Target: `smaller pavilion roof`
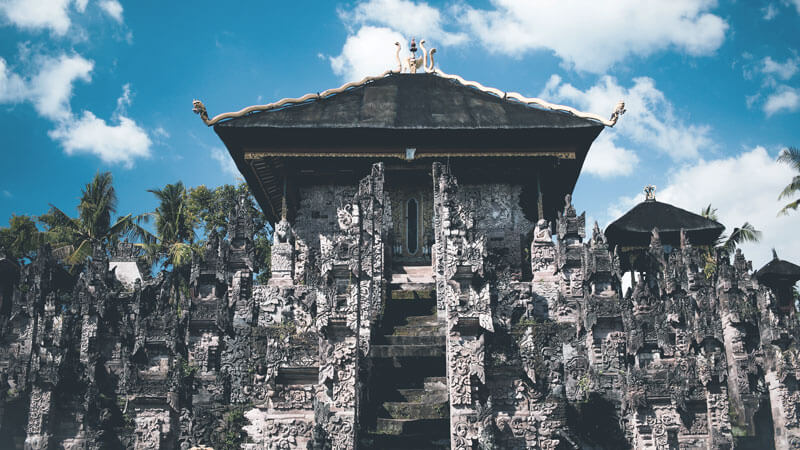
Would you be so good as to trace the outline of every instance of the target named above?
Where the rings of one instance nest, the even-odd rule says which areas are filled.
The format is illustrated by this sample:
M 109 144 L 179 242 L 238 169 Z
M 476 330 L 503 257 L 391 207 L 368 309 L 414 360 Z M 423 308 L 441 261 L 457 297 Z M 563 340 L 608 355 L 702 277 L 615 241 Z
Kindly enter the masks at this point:
M 722 224 L 670 204 L 657 201 L 653 198 L 641 202 L 606 228 L 605 234 L 611 246 L 628 247 L 645 247 L 649 245 L 653 229 L 657 227 L 662 243 L 676 246 L 680 245 L 680 231 L 684 230 L 691 243 L 699 245 L 711 245 L 721 234 L 725 228 Z
M 756 272 L 756 277 L 763 285 L 770 286 L 784 284 L 792 285 L 800 279 L 800 266 L 778 258 L 777 253 L 773 249 L 773 259 Z

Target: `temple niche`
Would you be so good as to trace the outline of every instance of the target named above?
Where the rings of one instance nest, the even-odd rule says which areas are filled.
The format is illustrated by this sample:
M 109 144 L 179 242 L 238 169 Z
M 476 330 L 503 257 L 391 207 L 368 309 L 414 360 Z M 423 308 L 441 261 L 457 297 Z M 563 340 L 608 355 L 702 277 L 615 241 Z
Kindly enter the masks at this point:
M 211 117 L 199 100 L 193 108 L 223 141 L 274 230 L 270 281 L 257 285 L 253 275 L 253 218 L 242 202 L 230 212 L 228 235 L 212 238 L 193 260 L 189 294 L 171 302 L 166 274 L 151 276 L 137 267 L 137 247 L 97 248 L 91 263 L 79 274 L 67 272 L 45 246 L 30 265 L 0 257 L 0 448 L 269 449 L 654 449 L 800 448 L 800 328 L 790 290 L 800 277 L 800 267 L 777 258 L 756 272 L 740 251 L 730 254 L 712 247 L 724 226 L 655 199 L 654 188 L 647 187 L 647 199 L 603 230 L 576 210 L 571 195 L 592 142 L 625 112 L 621 101 L 609 116 L 600 116 L 468 82 L 435 67 L 433 50 L 411 41 L 412 55 L 385 73 L 339 88 Z

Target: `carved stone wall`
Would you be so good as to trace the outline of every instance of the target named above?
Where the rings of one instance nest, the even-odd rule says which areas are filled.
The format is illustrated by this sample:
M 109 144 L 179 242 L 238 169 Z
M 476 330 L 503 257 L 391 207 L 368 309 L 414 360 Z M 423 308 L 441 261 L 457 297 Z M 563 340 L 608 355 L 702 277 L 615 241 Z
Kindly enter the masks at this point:
M 380 163 L 355 186 L 320 185 L 301 188 L 294 224 L 285 219 L 275 225 L 271 279 L 267 285 L 253 285 L 252 219 L 241 206 L 232 211 L 230 235 L 211 239 L 187 272 L 166 272 L 124 285 L 109 268 L 114 261 L 136 261 L 135 248 L 122 246 L 108 259 L 98 247 L 90 263 L 76 274 L 65 269 L 45 246 L 32 262 L 2 273 L 3 301 L 11 303 L 0 311 L 0 445 L 11 448 L 228 448 L 358 448 L 359 413 L 370 392 L 369 346 L 384 307 L 393 221 Z M 759 284 L 743 254 L 712 253 L 683 239 L 680 248 L 664 249 L 656 229 L 640 267 L 646 267 L 628 292 L 621 292 L 620 258 L 596 225 L 587 236 L 584 214 L 578 215 L 569 197 L 557 218 L 530 223 L 521 213 L 519 187 L 500 184 L 462 186 L 447 166 L 433 165 L 433 261 L 439 322 L 446 332 L 451 447 L 459 449 L 588 448 L 664 448 L 711 449 L 774 444 L 775 448 L 800 448 L 800 325 L 795 314 L 780 307 L 773 291 Z M 709 257 L 717 268 L 710 277 L 703 272 Z

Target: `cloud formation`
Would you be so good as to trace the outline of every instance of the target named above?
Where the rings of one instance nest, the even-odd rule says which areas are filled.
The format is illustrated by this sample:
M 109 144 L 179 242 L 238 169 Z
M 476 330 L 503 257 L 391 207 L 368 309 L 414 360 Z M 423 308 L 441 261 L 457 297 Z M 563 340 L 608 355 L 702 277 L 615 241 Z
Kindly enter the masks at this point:
M 800 94 L 797 89 L 784 85 L 777 86 L 777 90 L 768 96 L 763 106 L 764 111 L 768 117 L 781 112 L 793 112 L 800 109 Z
M 5 60 L 0 57 L 0 103 L 14 103 L 30 102 L 41 116 L 54 122 L 56 127 L 47 134 L 60 143 L 68 155 L 84 153 L 95 155 L 107 164 L 120 164 L 131 168 L 135 159 L 149 157 L 152 143 L 146 131 L 126 115 L 126 108 L 131 104 L 131 92 L 129 83 L 123 86 L 123 93 L 117 101 L 117 107 L 112 117 L 112 125 L 88 110 L 77 116 L 72 111 L 70 104 L 74 86 L 77 81 L 91 81 L 91 74 L 95 63 L 78 55 L 63 54 L 57 57 L 37 56 L 32 59 L 40 71 L 27 78 L 10 70 Z
M 619 0 L 611 2 L 580 0 L 555 2 L 543 0 L 491 0 L 492 9 L 476 9 L 469 6 L 460 7 L 459 20 L 490 51 L 513 56 L 521 56 L 527 52 L 539 50 L 551 51 L 569 67 L 582 71 L 602 73 L 631 55 L 644 56 L 672 48 L 697 56 L 711 54 L 719 48 L 724 40 L 728 25 L 722 18 L 709 12 L 717 6 L 714 0 L 645 1 L 637 0 Z
M 762 72 L 767 75 L 773 75 L 783 80 L 787 80 L 793 77 L 797 73 L 800 62 L 800 58 L 788 58 L 785 62 L 781 63 L 773 60 L 769 55 L 762 60 Z
M 593 86 L 583 91 L 564 81 L 557 75 L 552 75 L 540 96 L 551 101 L 564 102 L 584 110 L 600 114 L 609 113 L 620 99 L 625 101 L 627 111 L 616 126 L 603 132 L 609 135 L 608 139 L 614 142 L 620 137 L 627 139 L 638 146 L 654 149 L 676 160 L 685 160 L 699 157 L 702 150 L 711 146 L 713 142 L 709 136 L 710 128 L 704 125 L 687 125 L 682 118 L 678 116 L 673 105 L 660 90 L 656 88 L 654 80 L 645 76 L 633 79 L 633 85 L 627 88 L 620 85 L 614 77 L 604 76 Z M 626 150 L 625 156 L 633 155 L 633 150 Z M 623 155 L 618 150 L 617 155 Z
M 409 0 L 371 0 L 357 4 L 351 11 L 341 11 L 340 16 L 347 25 L 372 25 L 390 28 L 399 32 L 406 37 L 399 42 L 404 43 L 414 37 L 439 42 L 446 45 L 457 45 L 465 42 L 467 38 L 466 34 L 462 32 L 449 32 L 444 30 L 444 19 L 440 11 L 424 2 L 417 3 Z
M 349 81 L 359 80 L 366 76 L 378 75 L 389 69 L 396 69 L 397 65 L 395 56 L 396 52 L 394 42 L 403 42 L 405 38 L 398 32 L 384 27 L 362 26 L 355 35 L 348 36 L 339 56 L 329 58 L 331 66 L 335 74 Z
M 75 81 L 91 81 L 91 73 L 94 63 L 78 55 L 62 55 L 56 58 L 48 57 L 39 57 L 35 58 L 37 66 L 42 69 L 34 76 L 29 84 L 29 97 L 39 114 L 52 120 L 65 120 L 71 117 L 70 101 Z
M 131 119 L 124 116 L 116 116 L 114 125 L 109 124 L 89 111 L 83 111 L 82 117 L 60 123 L 56 129 L 49 132 L 50 137 L 60 142 L 68 155 L 79 154 L 93 154 L 108 164 L 121 164 L 128 168 L 132 167 L 135 158 L 145 158 L 150 156 L 151 141 L 146 132 Z
M 243 178 L 242 177 L 235 163 L 229 154 L 224 149 L 217 147 L 211 148 L 211 158 L 218 162 L 222 173 L 230 176 L 234 180 Z
M 121 4 L 116 0 L 104 0 L 99 3 L 100 8 L 107 14 L 117 22 L 122 24 L 123 20 L 123 8 Z
M 5 0 L 0 3 L 0 10 L 9 22 L 22 29 L 37 30 L 50 29 L 55 35 L 64 36 L 70 28 L 71 22 L 68 12 L 69 6 L 73 0 Z M 77 0 L 75 8 L 82 12 L 86 5 L 86 0 Z
M 588 173 L 601 178 L 630 175 L 637 166 L 639 162 L 639 158 L 634 151 L 619 146 L 615 143 L 614 136 L 605 130 L 593 143 L 586 160 L 582 169 L 582 173 Z

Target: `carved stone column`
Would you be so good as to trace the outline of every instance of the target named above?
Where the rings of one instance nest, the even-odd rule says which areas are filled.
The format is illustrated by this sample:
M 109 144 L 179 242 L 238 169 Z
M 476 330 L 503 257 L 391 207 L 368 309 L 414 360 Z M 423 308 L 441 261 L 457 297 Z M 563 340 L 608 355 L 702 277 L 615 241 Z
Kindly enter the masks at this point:
M 484 332 L 494 332 L 490 302 L 490 284 L 484 280 L 484 259 L 486 255 L 486 237 L 475 232 L 475 212 L 470 204 L 459 198 L 457 181 L 446 166 L 434 163 L 433 169 L 436 224 L 436 255 L 437 298 L 443 300 L 447 336 L 447 369 L 450 403 L 451 447 L 455 449 L 475 449 L 483 439 L 486 427 L 492 423 L 491 411 L 481 414 L 487 405 L 483 404 L 480 393 L 486 389 Z

